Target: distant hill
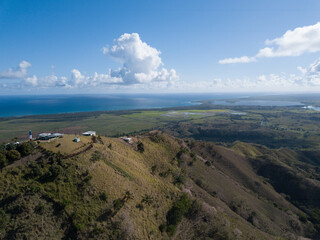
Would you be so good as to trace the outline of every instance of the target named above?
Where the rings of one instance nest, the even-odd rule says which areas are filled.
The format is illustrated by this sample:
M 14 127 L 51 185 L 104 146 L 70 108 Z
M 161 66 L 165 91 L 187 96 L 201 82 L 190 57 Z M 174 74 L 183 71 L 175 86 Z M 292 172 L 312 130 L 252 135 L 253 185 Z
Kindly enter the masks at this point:
M 141 135 L 133 136 L 131 145 L 119 138 L 98 137 L 96 140 L 89 137 L 82 137 L 79 143 L 72 142 L 74 135 L 68 135 L 48 143 L 38 143 L 32 154 L 12 162 L 0 171 L 0 239 L 301 239 L 305 237 L 319 240 L 320 209 L 319 200 L 320 194 L 319 151 L 296 151 L 285 149 L 270 149 L 264 146 L 240 142 L 236 142 L 229 148 L 202 141 L 175 138 L 158 131 L 153 131 Z

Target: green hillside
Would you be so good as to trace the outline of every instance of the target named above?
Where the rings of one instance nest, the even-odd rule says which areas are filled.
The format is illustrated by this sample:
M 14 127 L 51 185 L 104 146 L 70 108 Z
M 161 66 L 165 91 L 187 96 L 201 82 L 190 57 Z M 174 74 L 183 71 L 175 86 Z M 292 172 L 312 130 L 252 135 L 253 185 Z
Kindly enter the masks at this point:
M 81 142 L 77 144 L 71 141 L 73 136 L 66 136 L 48 143 L 39 143 L 31 154 L 13 162 L 1 169 L 0 193 L 1 239 L 296 239 L 300 236 L 317 238 L 318 204 L 315 198 L 298 199 L 294 192 L 305 194 L 309 191 L 319 191 L 319 183 L 316 175 L 312 175 L 312 163 L 308 162 L 310 153 L 297 152 L 286 150 L 272 150 L 258 145 L 236 142 L 230 149 L 205 142 L 179 139 L 155 131 L 134 137 L 132 145 L 120 139 L 102 137 L 92 142 L 89 137 L 83 137 Z M 286 189 L 276 180 L 288 172 L 295 173 L 296 177 L 303 180 L 301 185 L 286 184 L 292 188 Z M 288 180 L 297 181 L 293 178 Z

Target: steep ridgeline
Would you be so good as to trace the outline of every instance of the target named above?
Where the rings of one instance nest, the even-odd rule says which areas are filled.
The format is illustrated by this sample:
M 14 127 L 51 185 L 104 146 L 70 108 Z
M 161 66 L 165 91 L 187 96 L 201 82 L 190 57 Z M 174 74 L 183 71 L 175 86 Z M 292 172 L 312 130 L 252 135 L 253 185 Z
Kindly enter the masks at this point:
M 0 178 L 0 239 L 297 239 L 301 236 L 315 238 L 320 217 L 317 213 L 319 204 L 310 192 L 319 193 L 319 184 L 316 173 L 315 153 L 294 152 L 287 150 L 271 150 L 264 147 L 237 142 L 229 149 L 206 142 L 178 139 L 155 131 L 132 138 L 132 143 L 127 143 L 121 139 L 101 137 L 92 142 L 89 138 L 81 138 L 81 143 L 72 143 L 73 136 L 67 135 L 50 143 L 39 143 L 32 154 L 10 164 L 1 170 Z

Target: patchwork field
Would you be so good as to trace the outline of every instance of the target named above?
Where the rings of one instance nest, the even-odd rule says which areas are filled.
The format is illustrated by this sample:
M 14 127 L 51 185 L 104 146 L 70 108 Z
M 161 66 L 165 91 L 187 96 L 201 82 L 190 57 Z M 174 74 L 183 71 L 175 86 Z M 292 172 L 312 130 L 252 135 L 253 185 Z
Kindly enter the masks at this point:
M 297 107 L 270 107 L 248 106 L 226 106 L 208 105 L 204 104 L 202 105 L 179 108 L 152 110 L 138 110 L 107 112 L 75 113 L 50 115 L 33 116 L 10 118 L 0 118 L 0 141 L 7 141 L 16 137 L 20 140 L 27 139 L 30 128 L 36 137 L 37 133 L 46 132 L 59 132 L 79 135 L 83 132 L 89 130 L 95 130 L 100 136 L 118 136 L 130 134 L 135 134 L 155 129 L 160 129 L 179 137 L 191 137 L 196 139 L 217 142 L 231 143 L 237 140 L 263 144 L 273 148 L 285 147 L 306 148 L 320 148 L 320 112 L 314 110 Z

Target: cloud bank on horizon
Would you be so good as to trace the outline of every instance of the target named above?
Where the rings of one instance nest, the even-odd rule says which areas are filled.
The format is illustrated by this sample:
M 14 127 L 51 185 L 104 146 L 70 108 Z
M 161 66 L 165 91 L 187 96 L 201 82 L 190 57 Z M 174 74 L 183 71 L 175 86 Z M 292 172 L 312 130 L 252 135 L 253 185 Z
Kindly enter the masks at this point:
M 114 40 L 112 47 L 102 47 L 102 53 L 118 62 L 122 65 L 117 69 L 110 69 L 105 73 L 99 73 L 95 72 L 91 75 L 84 74 L 79 69 L 72 69 L 70 77 L 62 76 L 57 76 L 53 74 L 45 76 L 29 75 L 28 71 L 32 64 L 24 60 L 15 68 L 11 68 L 5 71 L 0 72 L 0 86 L 4 89 L 42 89 L 46 88 L 73 89 L 84 89 L 91 86 L 93 89 L 132 90 L 175 91 L 179 92 L 184 91 L 193 92 L 202 91 L 271 91 L 275 90 L 280 91 L 294 90 L 298 91 L 305 90 L 320 90 L 320 57 L 307 67 L 297 66 L 300 74 L 262 74 L 252 78 L 243 77 L 234 79 L 224 78 L 216 78 L 206 81 L 199 80 L 192 82 L 181 81 L 178 76 L 175 69 L 169 69 L 162 67 L 164 65 L 160 56 L 162 52 L 142 41 L 138 33 L 125 34 Z M 285 57 L 296 57 L 306 53 L 316 52 L 320 52 L 320 21 L 314 25 L 296 28 L 293 30 L 288 30 L 283 36 L 270 40 L 266 40 L 266 47 L 259 50 L 256 56 L 251 57 L 245 56 L 240 57 L 223 59 L 219 61 L 220 64 L 243 63 L 248 63 L 257 61 L 261 58 Z M 7 80 L 8 84 L 1 82 L 3 80 Z
M 174 69 L 167 70 L 166 68 L 160 68 L 163 64 L 160 56 L 161 52 L 141 40 L 138 33 L 134 33 L 130 34 L 126 33 L 114 40 L 114 45 L 110 47 L 103 47 L 102 50 L 103 54 L 121 62 L 122 66 L 116 70 L 109 69 L 107 73 L 98 73 L 96 72 L 92 75 L 83 75 L 79 69 L 72 69 L 70 78 L 63 76 L 59 77 L 54 74 L 42 77 L 38 77 L 37 75 L 28 76 L 27 71 L 31 64 L 24 59 L 15 70 L 11 68 L 6 71 L 0 72 L 0 79 L 17 79 L 22 80 L 18 86 L 21 87 L 46 88 L 58 87 L 71 88 L 97 87 L 110 85 L 115 86 L 126 86 L 138 84 L 151 84 L 155 82 L 160 82 L 165 85 L 170 84 L 179 79 L 179 77 Z
M 296 68 L 300 71 L 300 74 L 286 74 L 284 73 L 278 74 L 260 75 L 253 79 L 242 78 L 232 80 L 230 79 L 223 80 L 221 79 L 214 79 L 214 86 L 218 88 L 226 89 L 231 88 L 246 89 L 253 89 L 276 90 L 286 90 L 295 89 L 293 90 L 309 89 L 315 87 L 320 87 L 320 58 L 319 58 L 307 67 L 303 69 L 300 65 Z
M 246 56 L 230 58 L 226 58 L 218 61 L 221 64 L 244 63 L 256 62 L 258 58 L 288 57 L 299 56 L 306 53 L 312 53 L 320 51 L 320 22 L 313 25 L 301 27 L 298 27 L 293 30 L 288 30 L 285 34 L 278 38 L 271 40 L 266 39 L 265 44 L 267 47 L 260 49 L 256 55 L 251 57 Z
M 26 61 L 22 61 L 16 69 L 9 68 L 7 71 L 0 72 L 0 79 L 18 79 L 26 77 L 28 68 L 32 67 L 30 63 Z

